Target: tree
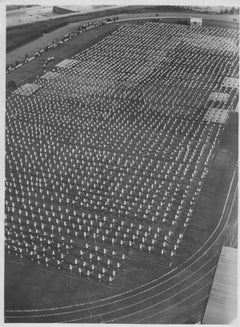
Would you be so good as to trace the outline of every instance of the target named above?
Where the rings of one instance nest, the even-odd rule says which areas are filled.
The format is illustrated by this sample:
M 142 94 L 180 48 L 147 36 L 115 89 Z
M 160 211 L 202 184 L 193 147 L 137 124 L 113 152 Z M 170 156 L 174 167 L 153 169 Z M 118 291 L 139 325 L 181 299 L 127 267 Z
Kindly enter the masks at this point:
M 7 87 L 10 91 L 14 91 L 16 88 L 17 87 L 15 82 L 12 80 L 10 80 L 7 85 Z

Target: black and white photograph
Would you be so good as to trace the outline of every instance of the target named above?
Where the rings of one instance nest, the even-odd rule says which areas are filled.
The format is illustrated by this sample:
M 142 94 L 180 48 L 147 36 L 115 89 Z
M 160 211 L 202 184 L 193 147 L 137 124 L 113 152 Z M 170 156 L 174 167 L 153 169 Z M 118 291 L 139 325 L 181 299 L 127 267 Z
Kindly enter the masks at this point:
M 35 324 L 68 323 L 84 325 L 88 324 L 159 325 L 170 324 L 240 325 L 238 317 L 238 126 L 239 96 L 239 2 L 234 0 L 204 1 L 82 1 L 63 1 L 5 0 L 1 5 L 2 85 L 1 113 L 2 149 L 2 253 L 2 323 L 29 326 Z

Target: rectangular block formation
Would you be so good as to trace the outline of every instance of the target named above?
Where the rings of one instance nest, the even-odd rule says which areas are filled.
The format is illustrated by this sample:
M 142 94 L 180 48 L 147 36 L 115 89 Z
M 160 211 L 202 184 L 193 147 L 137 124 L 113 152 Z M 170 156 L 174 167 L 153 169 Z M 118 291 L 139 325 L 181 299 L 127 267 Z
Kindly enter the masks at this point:
M 27 83 L 23 85 L 13 92 L 15 94 L 17 94 L 27 96 L 32 95 L 35 91 L 39 89 L 39 85 L 35 84 Z
M 209 108 L 207 112 L 204 117 L 204 121 L 210 122 L 223 124 L 225 123 L 227 119 L 229 114 L 228 110 L 212 108 Z
M 42 74 L 41 78 L 49 80 L 47 79 L 53 79 L 57 78 L 60 74 L 58 72 L 54 72 L 50 71 L 48 72 L 46 72 L 43 76 Z
M 70 68 L 78 63 L 77 62 L 77 61 L 73 59 L 64 59 L 64 60 L 57 64 L 56 67 L 65 68 Z
M 208 99 L 213 100 L 226 102 L 228 99 L 229 98 L 229 94 L 225 93 L 217 92 L 213 92 L 210 94 L 210 98 Z
M 239 87 L 239 78 L 233 77 L 225 77 L 223 81 L 222 85 L 226 87 L 237 88 Z

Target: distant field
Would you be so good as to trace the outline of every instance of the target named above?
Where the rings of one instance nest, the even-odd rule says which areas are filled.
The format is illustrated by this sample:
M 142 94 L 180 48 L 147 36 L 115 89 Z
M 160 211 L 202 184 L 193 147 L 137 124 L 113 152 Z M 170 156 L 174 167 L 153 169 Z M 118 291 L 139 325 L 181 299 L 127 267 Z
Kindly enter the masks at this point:
M 6 11 L 9 11 L 18 10 L 22 8 L 25 8 L 34 7 L 34 5 L 25 5 L 27 6 L 23 5 L 8 5 L 10 6 L 6 6 Z
M 92 6 L 88 5 L 70 6 L 64 6 L 56 7 L 53 11 L 53 6 L 49 5 L 39 5 L 37 6 L 11 6 L 11 8 L 7 8 L 6 23 L 7 27 L 16 26 L 47 20 L 54 18 L 57 18 L 61 16 L 66 17 L 74 14 L 86 13 L 108 9 L 115 6 Z

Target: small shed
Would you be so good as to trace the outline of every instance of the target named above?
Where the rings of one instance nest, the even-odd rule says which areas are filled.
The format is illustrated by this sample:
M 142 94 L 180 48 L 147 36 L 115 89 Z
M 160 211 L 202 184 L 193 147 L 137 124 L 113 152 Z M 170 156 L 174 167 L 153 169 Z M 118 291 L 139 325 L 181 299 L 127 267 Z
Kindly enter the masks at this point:
M 202 26 L 202 18 L 196 17 L 191 17 L 190 20 L 190 26 Z

